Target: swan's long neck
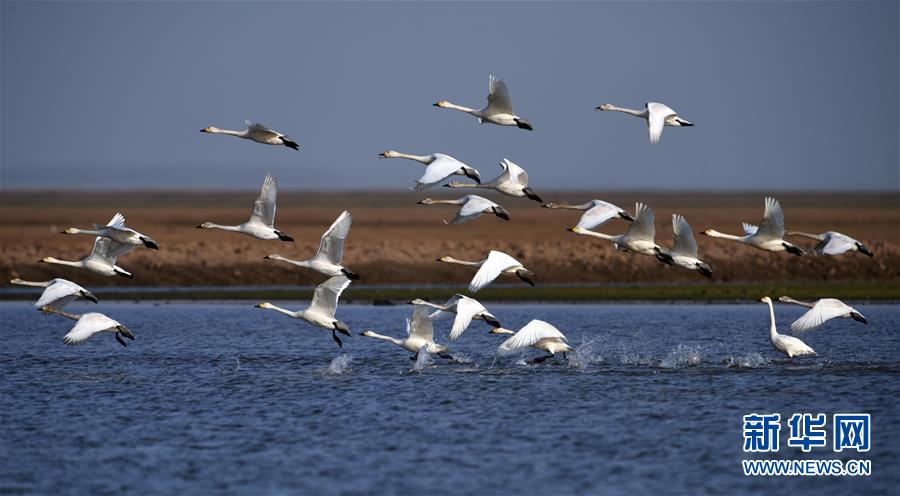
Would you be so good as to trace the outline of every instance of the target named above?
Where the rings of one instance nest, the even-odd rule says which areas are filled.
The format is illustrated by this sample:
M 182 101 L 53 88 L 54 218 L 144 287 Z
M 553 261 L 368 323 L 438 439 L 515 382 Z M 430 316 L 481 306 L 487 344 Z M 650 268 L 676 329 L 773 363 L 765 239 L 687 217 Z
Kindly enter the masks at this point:
M 462 199 L 450 200 L 431 200 L 430 204 L 443 204 L 460 205 L 466 202 L 465 201 L 465 200 L 461 198 Z
M 726 234 L 711 229 L 704 232 L 707 236 L 732 240 L 744 242 L 745 237 L 738 236 Z
M 50 313 L 54 313 L 59 315 L 76 321 L 82 317 L 79 315 L 73 314 L 57 309 L 49 307 L 44 307 L 43 310 Z
M 611 111 L 615 111 L 643 118 L 647 117 L 645 110 L 637 110 L 620 107 L 615 106 L 611 104 L 606 110 Z
M 281 313 L 282 313 L 291 317 L 298 318 L 302 312 L 296 312 L 270 304 L 267 308 Z
M 474 188 L 489 189 L 493 189 L 494 186 L 493 181 L 489 183 L 478 184 L 472 183 L 465 183 L 453 181 L 447 184 L 446 186 L 452 188 Z
M 405 340 L 394 338 L 389 336 L 383 335 L 370 331 L 366 331 L 366 336 L 390 342 L 398 346 L 403 346 Z
M 235 136 L 243 138 L 247 136 L 247 131 L 239 131 L 223 129 L 213 127 L 209 127 L 207 132 L 213 134 L 219 134 Z
M 12 284 L 24 286 L 39 287 L 43 287 L 45 288 L 50 286 L 54 281 L 37 282 L 27 281 L 19 279 L 14 279 L 9 282 Z
M 70 228 L 63 232 L 66 234 L 85 234 L 97 236 L 101 235 L 101 232 L 98 230 L 87 230 L 76 228 Z
M 801 232 L 790 230 L 786 230 L 786 235 L 795 235 L 804 237 L 821 241 L 823 240 L 823 236 L 816 234 Z
M 309 268 L 311 264 L 309 260 L 294 260 L 283 257 L 277 254 L 272 254 L 267 257 L 268 259 L 281 261 L 289 263 L 297 266 Z
M 228 231 L 241 232 L 241 226 L 230 226 L 220 225 L 212 223 L 208 223 L 205 228 L 214 229 L 218 229 Z
M 437 304 L 425 301 L 424 301 L 420 303 L 419 304 L 423 305 L 443 311 L 447 311 L 447 307 Z
M 579 210 L 583 211 L 589 209 L 590 203 L 579 205 L 570 204 L 562 203 L 554 203 L 550 204 L 547 204 L 547 208 L 556 209 L 562 209 Z
M 483 261 L 475 262 L 459 260 L 451 257 L 444 257 L 441 261 L 446 263 L 450 263 L 469 266 L 478 266 L 480 267 L 483 263 Z
M 780 301 L 791 303 L 809 308 L 813 308 L 815 304 L 797 300 L 786 296 L 781 298 L 780 297 Z
M 433 156 L 421 156 L 410 154 L 395 152 L 388 158 L 401 158 L 413 160 L 421 163 L 427 165 L 434 161 Z
M 47 263 L 50 263 L 75 267 L 83 267 L 85 262 L 81 261 L 68 261 L 56 259 L 52 257 L 46 257 L 43 261 Z
M 578 234 L 595 237 L 598 238 L 614 242 L 618 242 L 622 237 L 621 235 L 609 235 L 602 233 L 585 229 L 577 231 Z
M 445 108 L 457 110 L 475 115 L 479 112 L 478 110 L 459 105 L 448 102 L 444 102 L 441 108 Z
M 779 335 L 777 331 L 773 305 L 771 301 L 767 301 L 769 308 L 771 326 L 770 327 L 770 339 L 774 341 L 775 338 Z

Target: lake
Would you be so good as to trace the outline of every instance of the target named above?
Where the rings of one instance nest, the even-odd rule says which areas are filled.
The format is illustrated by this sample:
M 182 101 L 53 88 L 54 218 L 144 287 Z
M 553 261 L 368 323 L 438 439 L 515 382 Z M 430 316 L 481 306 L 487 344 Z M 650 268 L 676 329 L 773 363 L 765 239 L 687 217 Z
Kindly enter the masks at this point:
M 667 493 L 806 494 L 892 493 L 900 486 L 900 307 L 886 304 L 854 305 L 871 323 L 839 318 L 801 337 L 820 353 L 818 357 L 791 360 L 772 349 L 768 339 L 769 311 L 765 304 L 488 304 L 505 328 L 517 329 L 536 317 L 560 328 L 578 350 L 564 359 L 528 364 L 542 353 L 532 349 L 519 358 L 495 359 L 494 352 L 504 336 L 491 335 L 487 324 L 477 321 L 451 348 L 456 364 L 439 358 L 411 361 L 409 353 L 391 344 L 357 335 L 364 329 L 401 337 L 412 306 L 340 306 L 337 314 L 354 332 L 340 351 L 326 331 L 253 306 L 254 302 L 200 303 L 101 303 L 77 303 L 66 309 L 76 313 L 99 310 L 129 327 L 138 338 L 126 349 L 105 333 L 77 347 L 65 347 L 61 339 L 74 322 L 38 312 L 24 302 L 3 302 L 0 398 L 0 493 L 77 494 L 322 494 L 433 494 Z M 740 460 L 751 458 L 872 460 L 871 477 L 744 477 Z M 833 413 L 871 413 L 873 446 L 868 453 L 832 452 L 830 419 Z M 769 456 L 743 453 L 742 416 L 753 412 L 782 414 L 781 451 Z M 803 412 L 828 414 L 829 446 L 808 453 L 786 445 L 788 416 Z M 776 304 L 779 331 L 784 333 L 805 308 Z M 446 344 L 452 318 L 436 322 L 436 340 Z

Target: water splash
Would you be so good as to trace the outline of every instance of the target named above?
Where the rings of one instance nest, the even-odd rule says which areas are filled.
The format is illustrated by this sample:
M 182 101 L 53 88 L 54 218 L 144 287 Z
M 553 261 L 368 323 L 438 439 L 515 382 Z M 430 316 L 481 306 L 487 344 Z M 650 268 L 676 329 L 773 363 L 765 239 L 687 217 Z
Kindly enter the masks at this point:
M 221 375 L 225 375 L 237 372 L 241 369 L 241 363 L 238 356 L 234 356 L 234 362 L 233 367 L 229 367 L 228 364 L 223 363 L 217 360 L 214 363 L 215 368 L 216 366 L 217 372 Z
M 425 369 L 433 365 L 434 361 L 430 353 L 427 352 L 425 345 L 418 351 L 416 359 L 410 371 L 416 373 L 421 373 Z
M 703 356 L 699 347 L 682 344 L 678 344 L 660 363 L 660 367 L 670 369 L 692 366 L 697 366 L 703 361 Z
M 452 354 L 453 358 L 452 363 L 461 364 L 471 364 L 475 361 L 469 355 L 465 354 Z
M 728 357 L 725 362 L 725 366 L 728 368 L 758 368 L 768 364 L 767 360 L 758 352 L 751 352 L 746 355 L 739 357 Z
M 645 366 L 654 365 L 658 362 L 653 357 L 640 351 L 634 351 L 627 349 L 623 346 L 620 352 L 620 361 L 622 365 L 641 365 Z
M 568 367 L 580 370 L 585 370 L 589 366 L 595 364 L 599 364 L 603 362 L 603 357 L 595 352 L 593 340 L 582 340 L 582 343 L 575 347 L 575 351 L 573 352 L 567 353 L 567 362 Z
M 342 353 L 333 359 L 324 373 L 327 375 L 342 375 L 350 372 L 351 369 L 352 355 Z

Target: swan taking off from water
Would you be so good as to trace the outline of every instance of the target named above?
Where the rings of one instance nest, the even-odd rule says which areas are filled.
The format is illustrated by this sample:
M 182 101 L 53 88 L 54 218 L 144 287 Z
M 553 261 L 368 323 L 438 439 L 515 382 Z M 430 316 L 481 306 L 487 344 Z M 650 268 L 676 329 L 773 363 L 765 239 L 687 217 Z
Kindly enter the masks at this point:
M 679 117 L 675 111 L 669 107 L 661 103 L 651 102 L 647 102 L 643 110 L 636 110 L 625 108 L 617 107 L 611 104 L 604 104 L 594 109 L 601 111 L 615 111 L 628 114 L 645 119 L 647 122 L 649 137 L 652 144 L 657 144 L 660 140 L 664 126 L 684 127 L 689 126 L 693 126 L 694 124 Z
M 86 269 L 97 274 L 107 276 L 117 275 L 129 278 L 133 278 L 132 274 L 115 265 L 117 258 L 131 250 L 136 245 L 130 244 L 124 244 L 107 237 L 97 236 L 91 254 L 79 261 L 66 261 L 48 257 L 43 258 L 40 262 L 64 265 Z M 106 227 L 124 227 L 124 218 L 117 213 Z
M 425 173 L 416 181 L 416 185 L 412 189 L 416 191 L 422 191 L 440 183 L 452 175 L 457 175 L 469 177 L 480 184 L 481 181 L 479 172 L 475 169 L 452 157 L 441 153 L 435 153 L 431 155 L 423 156 L 412 155 L 390 150 L 380 153 L 378 157 L 385 158 L 403 158 L 413 160 L 421 163 L 426 166 Z
M 344 274 L 330 278 L 315 288 L 310 306 L 302 311 L 291 311 L 266 302 L 256 305 L 257 308 L 274 310 L 296 319 L 300 319 L 316 326 L 331 330 L 333 339 L 342 348 L 342 341 L 337 337 L 336 332 L 350 336 L 349 328 L 342 322 L 334 317 L 340 295 L 351 282 Z
M 343 275 L 352 280 L 359 280 L 359 275 L 341 265 L 344 241 L 348 235 L 352 222 L 352 218 L 349 212 L 344 211 L 334 222 L 328 230 L 322 235 L 318 251 L 313 258 L 306 260 L 291 260 L 276 254 L 267 255 L 263 259 L 280 260 L 302 267 L 309 268 L 324 275 L 331 277 Z
M 760 301 L 768 304 L 771 322 L 770 333 L 770 340 L 774 348 L 792 358 L 796 356 L 815 355 L 817 352 L 796 337 L 779 334 L 776 327 L 773 304 L 771 298 L 767 296 L 761 299 Z
M 294 241 L 294 239 L 283 232 L 274 228 L 277 193 L 277 181 L 271 174 L 267 174 L 249 220 L 241 225 L 233 226 L 218 225 L 211 222 L 205 222 L 197 226 L 198 229 L 217 229 L 242 233 L 255 238 L 266 240 Z
M 487 122 L 503 126 L 515 126 L 528 130 L 534 130 L 531 124 L 514 113 L 512 102 L 508 90 L 504 81 L 491 75 L 489 79 L 489 94 L 487 98 L 487 107 L 479 110 L 453 104 L 444 99 L 432 105 L 439 107 L 457 110 L 476 116 L 481 124 Z
M 531 286 L 536 286 L 531 278 L 535 273 L 525 268 L 519 261 L 507 254 L 499 251 L 491 250 L 485 260 L 476 262 L 464 261 L 447 256 L 437 259 L 438 262 L 450 263 L 476 267 L 480 267 L 479 268 L 468 287 L 469 291 L 474 293 L 487 286 L 495 280 L 500 274 L 510 275 L 514 275 Z
M 800 256 L 804 255 L 804 251 L 798 247 L 783 240 L 784 232 L 784 217 L 782 209 L 778 201 L 770 197 L 766 197 L 764 215 L 759 227 L 748 223 L 743 223 L 744 236 L 727 235 L 711 229 L 703 231 L 706 236 L 728 239 L 743 243 L 765 251 L 776 252 L 786 251 L 792 254 Z
M 604 224 L 611 219 L 618 217 L 627 221 L 634 221 L 633 216 L 619 207 L 604 201 L 595 199 L 581 205 L 574 205 L 570 204 L 549 202 L 543 205 L 542 208 L 555 209 L 565 209 L 586 211 L 582 215 L 576 227 L 583 229 L 592 230 Z
M 432 318 L 429 314 L 428 306 L 422 305 L 416 305 L 413 311 L 412 318 L 406 320 L 407 337 L 404 339 L 399 339 L 379 334 L 369 330 L 364 330 L 360 335 L 382 340 L 392 343 L 408 351 L 418 355 L 419 350 L 424 347 L 427 352 L 433 354 L 437 354 L 443 358 L 453 358 L 446 353 L 447 347 L 442 345 L 436 344 L 433 339 L 433 327 Z
M 115 333 L 115 338 L 123 347 L 127 347 L 126 342 L 121 337 L 125 337 L 131 340 L 135 339 L 133 333 L 125 326 L 103 314 L 97 313 L 88 313 L 81 315 L 71 314 L 54 308 L 46 307 L 42 309 L 48 312 L 57 314 L 76 321 L 76 325 L 63 338 L 66 345 L 77 345 L 88 339 L 95 334 L 104 332 Z
M 861 313 L 837 299 L 830 298 L 820 299 L 814 303 L 810 303 L 796 300 L 787 296 L 781 296 L 778 300 L 781 302 L 790 303 L 810 308 L 806 313 L 791 324 L 791 330 L 795 332 L 802 332 L 811 330 L 816 328 L 833 318 L 850 318 L 868 325 L 867 319 Z
M 672 257 L 662 250 L 660 246 L 655 243 L 655 237 L 654 214 L 649 206 L 640 202 L 635 205 L 635 218 L 624 235 L 614 236 L 596 232 L 578 227 L 568 229 L 577 234 L 596 237 L 612 242 L 617 249 L 656 257 L 664 263 L 673 264 Z
M 495 327 L 502 327 L 499 322 L 481 303 L 474 299 L 460 294 L 456 294 L 443 305 L 434 304 L 420 299 L 413 300 L 408 303 L 419 306 L 425 306 L 437 309 L 430 317 L 436 318 L 443 313 L 452 313 L 456 315 L 449 337 L 451 341 L 456 341 L 469 326 L 472 320 L 482 320 Z
M 83 298 L 91 301 L 97 304 L 98 300 L 90 291 L 73 282 L 65 279 L 57 278 L 49 281 L 39 282 L 33 282 L 15 278 L 10 281 L 11 284 L 26 286 L 47 288 L 42 293 L 38 301 L 32 305 L 40 310 L 45 308 L 59 310 L 66 306 L 77 298 Z
M 805 237 L 819 241 L 815 246 L 812 253 L 819 255 L 840 255 L 849 251 L 857 251 L 869 257 L 874 257 L 874 254 L 865 246 L 855 239 L 838 232 L 830 231 L 819 234 L 813 234 L 789 230 L 786 230 L 786 234 Z
M 672 250 L 662 250 L 671 257 L 670 258 L 658 257 L 662 262 L 673 264 L 691 270 L 695 270 L 704 276 L 712 278 L 712 271 L 711 267 L 697 258 L 697 245 L 691 228 L 684 217 L 677 214 L 673 214 L 672 218 L 674 238 L 674 245 Z
M 504 171 L 496 178 L 486 183 L 472 184 L 457 182 L 450 182 L 444 186 L 454 188 L 473 188 L 492 189 L 509 196 L 516 197 L 527 197 L 535 201 L 542 202 L 542 200 L 528 185 L 529 178 L 526 172 L 516 164 L 505 158 L 499 164 Z
M 566 353 L 576 351 L 567 344 L 567 339 L 562 332 L 549 323 L 539 320 L 532 320 L 498 347 L 498 355 L 503 356 L 509 355 L 528 347 L 534 348 L 549 353 L 548 355 L 535 359 L 534 363 L 540 363 L 552 357 L 557 353 L 562 353 L 564 358 Z M 490 332 L 497 334 L 508 334 L 512 331 L 497 328 Z
M 416 203 L 426 205 L 440 204 L 461 205 L 460 209 L 451 221 L 444 220 L 444 222 L 456 225 L 465 223 L 478 218 L 485 213 L 489 213 L 507 221 L 511 219 L 507 210 L 500 205 L 480 196 L 474 195 L 468 195 L 456 200 L 442 200 L 426 198 Z
M 93 224 L 94 230 L 84 230 L 72 227 L 62 231 L 62 234 L 85 234 L 109 238 L 119 243 L 141 246 L 142 245 L 148 248 L 158 250 L 159 246 L 153 239 L 132 229 L 125 227 L 125 218 L 121 213 L 117 213 L 106 227 L 98 224 Z
M 204 133 L 230 135 L 268 145 L 282 145 L 295 150 L 299 150 L 299 145 L 289 137 L 279 132 L 272 130 L 261 124 L 245 120 L 247 129 L 243 131 L 238 131 L 222 129 L 211 126 L 205 128 L 200 131 Z

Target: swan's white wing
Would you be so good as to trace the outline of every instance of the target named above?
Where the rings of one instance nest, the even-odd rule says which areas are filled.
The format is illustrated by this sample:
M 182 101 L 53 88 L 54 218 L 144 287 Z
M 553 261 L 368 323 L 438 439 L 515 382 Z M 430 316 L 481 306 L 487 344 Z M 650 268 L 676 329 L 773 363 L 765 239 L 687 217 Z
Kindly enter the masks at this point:
M 471 323 L 474 316 L 486 311 L 486 308 L 476 300 L 471 298 L 460 295 L 457 303 L 456 316 L 449 336 L 451 341 L 458 339 Z
M 316 287 L 314 293 L 309 309 L 314 311 L 321 312 L 333 318 L 337 307 L 338 300 L 341 294 L 351 282 L 347 277 L 341 275 L 332 277 Z
M 651 144 L 655 144 L 659 142 L 667 119 L 677 114 L 672 109 L 663 104 L 652 102 L 647 102 L 648 120 L 648 130 Z
M 261 223 L 266 226 L 273 228 L 276 209 L 277 189 L 277 181 L 271 174 L 267 174 L 258 197 L 254 204 L 253 211 L 250 218 L 250 222 Z
M 125 220 L 124 216 L 120 213 L 116 213 L 112 218 L 106 225 L 108 227 L 112 227 L 120 229 L 125 229 Z
M 64 337 L 65 344 L 70 345 L 76 345 L 86 340 L 96 333 L 119 326 L 118 322 L 100 313 L 86 313 L 80 317 L 73 328 Z
M 627 236 L 631 238 L 653 241 L 655 237 L 654 215 L 651 209 L 648 205 L 638 202 L 635 208 L 635 220 L 631 223 L 627 232 Z
M 99 236 L 95 238 L 95 242 L 93 250 L 89 257 L 111 266 L 115 265 L 117 258 L 131 250 L 135 245 L 119 243 L 109 238 Z
M 784 218 L 782 209 L 778 201 L 768 196 L 765 200 L 765 207 L 764 216 L 756 233 L 758 237 L 774 239 L 783 239 L 784 233 Z
M 697 245 L 691 228 L 684 217 L 674 213 L 672 218 L 673 222 L 674 242 L 673 252 L 682 255 L 686 255 L 697 259 Z
M 474 276 L 469 286 L 469 291 L 474 293 L 490 284 L 494 280 L 506 269 L 516 266 L 521 266 L 522 264 L 512 257 L 505 253 L 497 251 L 491 251 L 488 256 Z
M 266 140 L 267 139 L 273 139 L 281 136 L 281 134 L 268 128 L 265 126 L 257 122 L 253 122 L 249 120 L 245 120 L 245 124 L 247 125 L 248 134 L 260 139 Z
M 552 338 L 560 339 L 565 341 L 566 337 L 557 328 L 546 322 L 539 320 L 532 320 L 498 347 L 498 354 L 503 355 L 509 354 L 531 346 L 543 339 Z
M 856 240 L 843 235 L 836 235 L 828 232 L 826 239 L 818 244 L 814 249 L 818 252 L 829 255 L 840 255 L 855 247 Z
M 508 175 L 510 181 L 519 184 L 524 187 L 527 187 L 529 178 L 525 170 L 516 164 L 504 158 L 502 162 L 506 163 L 504 168 Z
M 459 211 L 459 216 L 468 216 L 483 213 L 483 211 L 496 205 L 495 203 L 482 197 L 475 195 L 467 195 L 465 198 L 466 202 L 461 207 Z
M 43 291 L 41 296 L 34 305 L 37 309 L 49 306 L 56 309 L 61 309 L 77 297 L 77 293 L 83 289 L 78 285 L 69 281 L 61 279 L 57 279 L 54 283 L 49 286 Z
M 325 260 L 332 263 L 340 264 L 343 256 L 343 245 L 351 226 L 352 218 L 349 212 L 344 211 L 334 222 L 328 230 L 322 235 L 319 248 L 315 258 Z
M 592 205 L 581 217 L 576 227 L 584 229 L 591 230 L 604 224 L 611 219 L 617 216 L 620 208 L 612 204 L 599 200 L 592 200 Z
M 795 332 L 804 332 L 815 328 L 821 325 L 826 321 L 836 317 L 849 314 L 852 310 L 851 308 L 839 300 L 830 298 L 817 301 L 811 309 L 791 324 L 791 330 Z
M 464 164 L 456 159 L 452 157 L 442 154 L 434 154 L 435 160 L 426 166 L 424 174 L 419 179 L 414 189 L 418 191 L 427 189 L 441 182 L 461 169 Z
M 423 305 L 415 305 L 411 319 L 407 321 L 408 327 L 408 337 L 419 337 L 429 341 L 433 341 L 433 325 L 432 320 L 429 315 L 430 307 Z
M 748 223 L 744 222 L 743 224 L 742 222 L 742 228 L 745 234 L 749 236 L 754 234 L 758 231 L 758 227 L 755 225 Z
M 514 114 L 511 99 L 504 81 L 491 75 L 489 78 L 489 84 L 488 107 L 492 112 Z

